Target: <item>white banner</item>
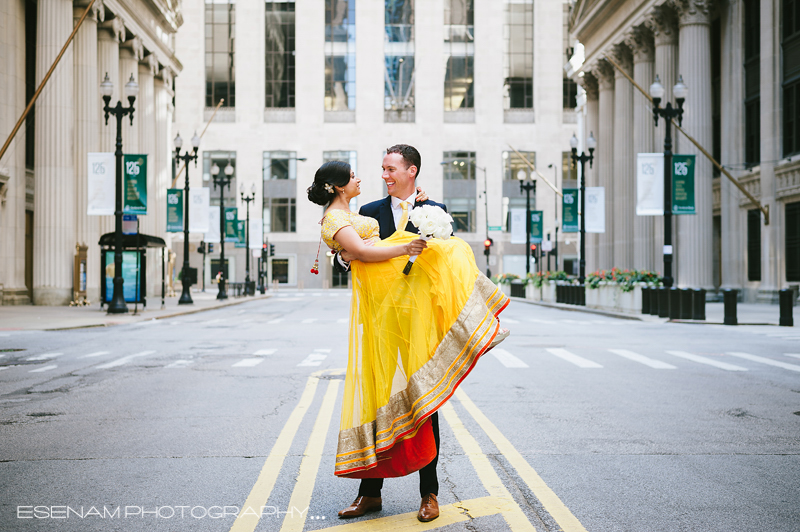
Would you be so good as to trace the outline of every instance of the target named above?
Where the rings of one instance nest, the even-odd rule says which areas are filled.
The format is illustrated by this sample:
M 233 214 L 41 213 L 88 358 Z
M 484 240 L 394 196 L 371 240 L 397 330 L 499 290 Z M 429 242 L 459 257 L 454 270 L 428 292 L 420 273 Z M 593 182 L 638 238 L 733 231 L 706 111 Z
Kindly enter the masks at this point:
M 217 243 L 220 242 L 220 206 L 209 206 L 208 213 L 208 231 L 206 231 L 204 239 L 207 242 Z
M 585 231 L 588 233 L 605 233 L 605 200 L 604 187 L 585 187 L 586 199 L 585 203 L 586 211 Z
M 664 153 L 638 153 L 637 158 L 637 176 L 636 187 L 637 195 L 636 214 L 640 216 L 663 216 L 664 196 Z
M 514 208 L 509 210 L 510 214 L 510 226 L 511 238 L 510 243 L 515 244 L 526 244 L 526 209 Z
M 115 203 L 115 158 L 114 153 L 88 153 L 88 181 L 87 185 L 88 196 L 87 215 L 114 215 Z
M 206 187 L 190 188 L 189 193 L 189 231 L 195 233 L 207 233 L 210 227 L 209 218 L 210 196 L 210 189 Z
M 260 250 L 262 248 L 263 236 L 263 219 L 255 219 L 251 218 L 250 220 L 249 249 L 256 249 Z

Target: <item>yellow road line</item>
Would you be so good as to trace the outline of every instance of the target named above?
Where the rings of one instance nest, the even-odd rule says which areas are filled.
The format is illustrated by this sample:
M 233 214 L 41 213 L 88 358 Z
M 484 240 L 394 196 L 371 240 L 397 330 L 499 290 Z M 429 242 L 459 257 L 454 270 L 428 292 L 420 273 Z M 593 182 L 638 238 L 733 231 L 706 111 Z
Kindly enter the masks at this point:
M 552 490 L 509 441 L 477 407 L 466 394 L 460 386 L 455 395 L 469 413 L 478 423 L 482 429 L 489 437 L 500 452 L 517 471 L 520 476 L 527 485 L 564 532 L 587 532 L 584 527 Z
M 302 532 L 308 513 L 312 494 L 323 453 L 324 444 L 331 420 L 338 390 L 341 379 L 336 379 L 330 381 L 313 428 L 300 466 L 298 475 L 281 529 L 281 532 Z M 294 513 L 299 512 L 299 516 Z
M 459 443 L 468 457 L 480 480 L 491 496 L 504 503 L 505 510 L 499 509 L 493 513 L 501 512 L 512 532 L 535 532 L 535 528 L 529 521 L 504 485 L 486 456 L 482 451 L 478 443 L 465 427 L 450 403 L 446 403 L 440 409 L 455 435 Z
M 284 426 L 262 468 L 258 478 L 229 532 L 253 532 L 258 524 L 262 508 L 267 502 L 299 426 L 313 399 L 319 382 L 319 376 L 325 371 L 317 371 L 312 374 L 307 381 L 305 388 L 297 405 L 290 415 L 286 425 Z

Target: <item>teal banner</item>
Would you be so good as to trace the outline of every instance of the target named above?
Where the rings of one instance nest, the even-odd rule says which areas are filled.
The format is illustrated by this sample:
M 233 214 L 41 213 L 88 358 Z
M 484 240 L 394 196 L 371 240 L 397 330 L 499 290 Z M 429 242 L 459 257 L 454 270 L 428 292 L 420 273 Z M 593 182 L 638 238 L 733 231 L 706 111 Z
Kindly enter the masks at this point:
M 136 155 L 132 154 L 123 155 L 123 213 L 128 214 L 147 215 L 147 154 Z
M 579 189 L 575 188 L 563 188 L 562 205 L 562 231 L 565 233 L 574 233 L 580 231 L 579 221 L 578 206 Z
M 692 214 L 696 214 L 695 197 L 695 177 L 696 155 L 672 155 L 672 214 L 677 215 Z
M 183 189 L 167 189 L 167 201 L 166 232 L 182 232 L 184 229 L 184 223 L 183 218 L 184 214 L 183 199 Z
M 237 238 L 238 240 L 235 245 L 235 248 L 246 248 L 246 235 L 245 230 L 246 220 L 237 220 Z
M 543 239 L 543 211 L 531 211 L 531 228 L 530 243 L 541 243 Z
M 224 212 L 225 220 L 225 242 L 238 242 L 238 209 L 235 207 L 226 207 Z

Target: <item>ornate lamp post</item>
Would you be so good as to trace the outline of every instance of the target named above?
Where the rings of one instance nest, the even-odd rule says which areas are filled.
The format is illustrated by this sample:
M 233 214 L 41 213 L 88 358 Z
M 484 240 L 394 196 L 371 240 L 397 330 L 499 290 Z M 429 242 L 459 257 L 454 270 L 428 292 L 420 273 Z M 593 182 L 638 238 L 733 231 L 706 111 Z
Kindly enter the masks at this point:
M 580 248 L 579 271 L 579 284 L 583 286 L 585 279 L 585 220 L 586 216 L 585 205 L 585 163 L 589 162 L 591 169 L 593 160 L 593 153 L 596 147 L 597 143 L 591 132 L 587 140 L 588 156 L 584 151 L 579 155 L 577 154 L 578 140 L 574 134 L 570 141 L 572 156 L 572 160 L 580 163 L 580 189 Z
M 664 247 L 663 251 L 664 259 L 664 274 L 663 281 L 664 287 L 669 288 L 673 287 L 672 266 L 673 259 L 671 218 L 672 214 L 672 204 L 671 200 L 672 192 L 671 179 L 672 157 L 671 120 L 676 117 L 679 125 L 681 125 L 683 112 L 683 104 L 688 93 L 688 89 L 680 76 L 678 82 L 673 86 L 673 91 L 677 104 L 677 108 L 673 108 L 671 102 L 667 102 L 665 108 L 660 108 L 659 104 L 664 95 L 664 88 L 661 84 L 658 75 L 653 83 L 650 87 L 650 93 L 653 99 L 653 112 L 656 128 L 658 124 L 659 116 L 664 118 L 666 126 L 664 145 Z
M 533 192 L 535 200 L 536 188 L 536 180 L 528 179 L 528 175 L 524 170 L 520 170 L 517 175 L 520 182 L 520 191 L 526 193 L 526 274 L 530 274 L 530 268 L 531 244 L 530 240 L 531 226 L 531 206 L 530 202 L 531 198 L 531 191 Z
M 122 217 L 123 205 L 122 196 L 123 192 L 122 171 L 123 156 L 122 145 L 122 120 L 126 115 L 130 115 L 131 126 L 133 121 L 134 108 L 133 104 L 138 93 L 138 85 L 134 79 L 132 73 L 129 81 L 124 88 L 129 103 L 129 107 L 124 107 L 119 100 L 114 108 L 110 106 L 111 95 L 113 91 L 113 84 L 106 73 L 103 81 L 100 85 L 100 92 L 104 102 L 105 122 L 107 126 L 109 115 L 114 115 L 116 119 L 116 145 L 115 156 L 116 160 L 115 177 L 115 245 L 113 291 L 113 295 L 108 307 L 108 314 L 128 313 L 128 309 L 124 298 L 123 287 L 124 280 L 122 276 Z
M 189 162 L 194 161 L 196 167 L 198 157 L 197 153 L 201 139 L 195 133 L 191 140 L 193 148 L 192 152 L 187 152 L 183 155 L 180 154 L 182 142 L 179 132 L 174 141 L 176 160 L 184 160 L 186 172 L 185 177 L 184 200 L 184 248 L 183 253 L 184 257 L 182 279 L 182 293 L 178 303 L 179 305 L 186 304 L 193 304 L 190 288 L 191 286 L 190 279 L 187 278 L 190 267 L 189 260 Z
M 226 280 L 224 272 L 225 266 L 225 218 L 224 195 L 224 187 L 227 186 L 230 190 L 230 184 L 233 177 L 234 169 L 229 160 L 224 170 L 224 174 L 220 175 L 220 168 L 215 162 L 211 168 L 211 172 L 214 184 L 214 188 L 220 186 L 220 272 L 219 289 L 217 299 L 227 299 L 227 295 L 225 286 Z
M 256 189 L 255 184 L 251 184 L 251 191 L 249 195 L 245 195 L 244 190 L 244 184 L 240 184 L 240 199 L 246 203 L 246 270 L 245 287 L 246 285 L 245 294 L 248 295 L 253 295 L 255 294 L 250 292 L 251 283 L 250 276 L 250 250 L 249 245 L 250 241 L 249 222 L 249 205 L 255 198 L 255 193 Z

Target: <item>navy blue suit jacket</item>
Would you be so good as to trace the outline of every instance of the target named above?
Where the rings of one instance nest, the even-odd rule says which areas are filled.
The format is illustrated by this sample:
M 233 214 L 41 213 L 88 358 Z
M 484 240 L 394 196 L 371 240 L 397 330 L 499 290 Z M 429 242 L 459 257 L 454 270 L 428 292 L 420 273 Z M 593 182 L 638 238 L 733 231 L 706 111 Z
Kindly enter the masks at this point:
M 391 196 L 388 196 L 383 199 L 375 201 L 362 206 L 359 211 L 360 215 L 373 218 L 378 221 L 380 230 L 380 238 L 383 240 L 391 236 L 396 230 L 391 204 Z M 417 202 L 414 206 L 429 205 L 438 206 L 447 212 L 447 208 L 444 204 L 438 203 L 431 200 L 427 200 L 423 202 Z M 418 229 L 409 221 L 405 229 L 406 231 L 419 234 Z

